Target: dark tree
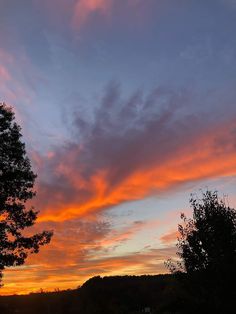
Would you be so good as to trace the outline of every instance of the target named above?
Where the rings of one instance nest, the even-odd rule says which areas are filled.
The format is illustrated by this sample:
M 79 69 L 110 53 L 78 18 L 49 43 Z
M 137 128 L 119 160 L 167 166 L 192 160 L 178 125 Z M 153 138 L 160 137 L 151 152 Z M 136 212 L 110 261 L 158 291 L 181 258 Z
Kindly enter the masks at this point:
M 236 279 L 236 210 L 227 205 L 225 199 L 219 198 L 217 192 L 206 191 L 202 195 L 202 199 L 192 196 L 190 200 L 191 207 L 193 208 L 193 218 L 187 218 L 183 213 L 181 216 L 183 223 L 179 225 L 179 235 L 177 246 L 178 249 L 177 254 L 180 258 L 180 262 L 176 264 L 170 261 L 166 262 L 169 269 L 174 273 L 180 274 L 180 278 L 184 278 L 186 285 L 188 291 L 194 291 L 193 295 L 197 296 L 200 303 L 211 312 L 216 309 L 221 313 L 221 308 L 226 314 L 236 296 L 235 291 L 233 287 Z
M 6 267 L 21 265 L 23 264 L 29 253 L 38 253 L 40 246 L 49 243 L 52 235 L 52 231 L 46 231 L 30 236 L 25 235 L 24 229 L 33 225 L 37 217 L 38 212 L 32 208 L 26 209 L 26 202 L 35 196 L 35 192 L 33 188 L 36 176 L 31 169 L 31 165 L 25 150 L 25 145 L 21 140 L 21 130 L 20 125 L 16 124 L 14 114 L 11 108 L 5 105 L 0 103 L 0 273 L 2 276 L 2 270 Z
M 227 265 L 227 269 L 231 268 L 236 262 L 236 210 L 227 206 L 224 199 L 219 199 L 217 192 L 206 191 L 202 196 L 201 200 L 191 196 L 190 203 L 193 209 L 193 218 L 188 219 L 184 214 L 180 214 L 184 224 L 179 225 L 179 231 L 180 235 L 177 246 L 178 248 L 178 254 L 182 261 L 182 269 L 190 274 L 196 272 L 205 272 L 203 271 L 216 272 L 223 271 Z

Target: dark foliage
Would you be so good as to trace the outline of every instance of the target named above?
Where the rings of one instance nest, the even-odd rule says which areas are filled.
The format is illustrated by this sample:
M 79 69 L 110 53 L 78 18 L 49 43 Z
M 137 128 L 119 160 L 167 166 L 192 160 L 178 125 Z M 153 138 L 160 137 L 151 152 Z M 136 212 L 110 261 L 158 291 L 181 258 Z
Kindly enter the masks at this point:
M 179 227 L 179 231 L 180 235 L 177 246 L 178 250 L 177 254 L 181 260 L 179 263 L 175 264 L 170 261 L 167 262 L 167 265 L 173 273 L 177 275 L 183 272 L 187 274 L 183 282 L 188 291 L 193 294 L 198 294 L 203 308 L 211 312 L 222 311 L 226 312 L 234 305 L 235 291 L 234 285 L 236 278 L 236 210 L 227 206 L 225 200 L 219 198 L 217 192 L 206 191 L 202 196 L 202 200 L 192 196 L 190 202 L 193 209 L 193 218 L 189 219 L 182 213 L 181 216 L 183 222 Z
M 182 217 L 184 224 L 179 226 L 180 237 L 178 245 L 179 251 L 178 253 L 184 263 L 184 267 L 187 273 L 193 273 L 197 271 L 206 272 L 215 272 L 224 271 L 227 264 L 227 271 L 232 271 L 236 262 L 236 211 L 226 205 L 224 200 L 218 198 L 217 192 L 206 191 L 200 201 L 195 198 L 189 199 L 193 209 L 193 219 L 187 219 L 183 214 Z
M 21 136 L 20 127 L 14 122 L 14 114 L 12 110 L 4 104 L 0 104 L 0 270 L 2 276 L 2 270 L 6 267 L 21 265 L 23 264 L 29 253 L 37 253 L 40 246 L 49 243 L 53 232 L 46 231 L 30 236 L 24 235 L 24 229 L 33 225 L 37 217 L 37 212 L 34 208 L 26 209 L 26 201 L 32 199 L 35 194 L 33 187 L 36 176 L 31 169 L 30 162 L 26 154 L 25 145 L 21 140 Z

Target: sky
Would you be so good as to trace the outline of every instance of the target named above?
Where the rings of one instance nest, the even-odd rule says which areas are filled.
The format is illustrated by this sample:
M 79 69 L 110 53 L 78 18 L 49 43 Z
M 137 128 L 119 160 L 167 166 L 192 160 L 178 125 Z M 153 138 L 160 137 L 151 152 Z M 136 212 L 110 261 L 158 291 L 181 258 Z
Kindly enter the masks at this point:
M 16 114 L 16 119 L 22 128 L 23 139 L 34 170 L 38 175 L 36 185 L 37 195 L 33 201 L 35 208 L 40 211 L 37 222 L 31 231 L 54 230 L 54 237 L 49 245 L 42 248 L 39 254 L 30 256 L 24 266 L 6 269 L 4 273 L 4 285 L 0 294 L 26 293 L 44 290 L 75 288 L 94 275 L 156 274 L 169 272 L 164 265 L 165 259 L 175 258 L 177 230 L 181 211 L 191 215 L 189 200 L 191 193 L 201 194 L 201 190 L 211 189 L 219 191 L 220 196 L 226 195 L 231 206 L 236 206 L 235 184 L 236 180 L 236 0 L 230 0 L 0 0 L 0 100 L 12 106 Z

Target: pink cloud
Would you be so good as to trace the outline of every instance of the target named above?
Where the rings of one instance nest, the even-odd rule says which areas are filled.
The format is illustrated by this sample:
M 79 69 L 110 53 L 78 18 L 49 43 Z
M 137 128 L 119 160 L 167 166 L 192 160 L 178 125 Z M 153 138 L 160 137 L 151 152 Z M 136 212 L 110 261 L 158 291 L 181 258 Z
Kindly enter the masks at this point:
M 172 244 L 176 242 L 179 235 L 179 232 L 176 230 L 175 230 L 168 232 L 169 233 L 163 235 L 160 239 L 161 240 L 163 244 L 167 245 Z
M 129 0 L 125 1 L 109 0 L 55 0 L 51 1 L 43 0 L 34 0 L 34 3 L 40 11 L 41 9 L 49 22 L 59 32 L 63 23 L 63 32 L 67 28 L 74 31 L 76 33 L 83 30 L 91 24 L 96 25 L 98 23 L 106 21 L 116 23 L 120 21 L 122 26 L 125 24 L 129 27 L 135 25 L 141 32 L 150 21 L 150 17 L 152 14 L 152 9 L 155 2 L 154 0 L 148 2 L 141 0 Z M 112 19 L 115 15 L 116 19 Z M 117 16 L 121 17 L 117 20 Z
M 11 77 L 10 74 L 6 68 L 2 65 L 0 65 L 0 75 L 1 83 L 5 83 L 3 82 L 10 80 Z
M 96 12 L 103 15 L 107 15 L 109 12 L 111 8 L 113 1 L 114 0 L 77 0 L 74 9 L 73 24 L 79 27 L 82 25 L 86 23 L 90 16 L 91 15 Z
M 2 97 L 1 101 L 5 102 L 11 105 L 16 104 L 21 100 L 25 103 L 32 103 L 32 92 L 25 83 L 22 74 L 22 66 L 24 69 L 32 70 L 33 67 L 30 61 L 23 52 L 18 51 L 18 59 L 15 58 L 14 55 L 3 49 L 0 49 L 0 92 Z M 14 111 L 18 111 L 16 107 Z

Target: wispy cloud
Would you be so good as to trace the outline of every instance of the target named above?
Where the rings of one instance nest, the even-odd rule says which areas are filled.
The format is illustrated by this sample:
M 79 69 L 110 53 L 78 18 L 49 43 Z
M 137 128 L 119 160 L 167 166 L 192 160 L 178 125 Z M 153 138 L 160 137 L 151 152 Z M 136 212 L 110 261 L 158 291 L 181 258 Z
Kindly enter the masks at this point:
M 44 158 L 38 157 L 41 161 L 41 166 L 39 170 L 43 179 L 38 186 L 38 202 L 37 207 L 42 209 L 40 220 L 45 221 L 49 220 L 58 221 L 95 214 L 101 211 L 124 202 L 135 200 L 198 180 L 220 176 L 235 175 L 236 164 L 234 140 L 235 115 L 221 117 L 217 115 L 214 119 L 203 112 L 192 114 L 188 109 L 191 103 L 191 99 L 185 91 L 179 93 L 164 89 L 156 89 L 147 96 L 143 96 L 140 92 L 136 93 L 127 100 L 122 99 L 118 86 L 111 84 L 107 89 L 93 117 L 87 122 L 80 113 L 76 113 L 74 119 L 74 138 L 61 147 L 55 148 L 50 157 Z
M 96 275 L 114 275 L 127 274 L 132 275 L 166 273 L 167 271 L 164 265 L 167 256 L 170 257 L 175 257 L 175 247 L 168 247 L 168 248 L 144 250 L 143 252 L 134 252 L 126 255 L 97 258 L 93 258 L 85 260 L 81 259 L 74 263 L 62 263 L 58 257 L 58 264 L 56 265 L 38 263 L 29 265 L 23 268 L 16 268 L 6 272 L 5 277 L 5 286 L 1 290 L 1 294 L 12 294 L 20 290 L 22 294 L 34 291 L 39 291 L 40 288 L 52 290 L 56 288 L 64 289 L 67 288 L 74 288 L 80 285 L 89 278 Z M 14 281 L 14 285 L 11 285 L 12 281 Z
M 105 22 L 117 23 L 117 25 L 123 25 L 124 23 L 128 25 L 135 23 L 136 27 L 143 25 L 149 21 L 150 12 L 155 8 L 156 1 L 150 0 L 148 4 L 144 1 L 140 0 L 128 0 L 124 1 L 108 0 L 58 0 L 49 2 L 45 0 L 34 0 L 34 5 L 41 11 L 48 20 L 50 25 L 54 24 L 57 30 L 59 29 L 63 32 L 65 29 L 74 31 L 77 34 L 83 30 L 91 27 L 92 24 L 95 28 Z M 61 28 L 61 20 L 64 24 L 63 31 Z M 159 10 L 162 5 L 159 4 Z

